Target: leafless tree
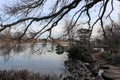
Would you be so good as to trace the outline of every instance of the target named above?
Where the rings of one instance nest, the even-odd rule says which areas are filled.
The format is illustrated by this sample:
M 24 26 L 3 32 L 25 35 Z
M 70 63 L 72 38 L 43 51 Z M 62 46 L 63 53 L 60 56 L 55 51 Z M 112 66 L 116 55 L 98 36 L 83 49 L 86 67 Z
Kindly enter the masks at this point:
M 102 46 L 103 48 L 111 53 L 117 53 L 115 54 L 119 53 L 120 43 L 120 37 L 119 39 L 120 35 L 120 24 L 114 22 L 114 23 L 107 26 L 105 28 L 106 38 L 107 38 L 106 40 L 103 36 L 102 38 L 103 34 L 103 32 L 99 33 L 102 35 L 100 35 L 101 39 L 100 41 L 102 42 L 100 43 L 104 45 Z
M 92 31 L 95 25 L 99 22 L 100 22 L 102 28 L 104 33 L 105 38 L 106 37 L 105 30 L 104 32 L 104 27 L 103 18 L 110 19 L 112 22 L 111 13 L 113 12 L 114 8 L 113 3 L 115 1 L 111 0 L 19 0 L 10 5 L 5 6 L 4 11 L 4 12 L 6 16 L 2 17 L 1 16 L 0 23 L 0 32 L 1 32 L 6 29 L 10 27 L 15 28 L 22 25 L 23 26 L 21 30 L 24 30 L 24 33 L 19 37 L 21 38 L 27 33 L 29 29 L 33 24 L 37 23 L 41 24 L 37 27 L 42 27 L 37 29 L 39 29 L 35 34 L 35 35 L 30 38 L 37 38 L 41 36 L 42 34 L 47 32 L 49 33 L 48 38 L 52 39 L 51 33 L 52 35 L 52 29 L 57 26 L 59 22 L 61 22 L 66 15 L 72 12 L 71 16 L 70 21 L 72 24 L 69 28 L 68 31 L 69 31 L 74 28 L 75 25 L 77 24 L 81 24 L 81 22 L 79 21 L 83 15 L 86 15 L 87 19 L 86 23 L 85 21 L 84 23 L 88 25 L 91 30 L 91 34 L 90 35 L 92 34 Z M 92 18 L 90 10 L 98 4 L 100 5 L 100 9 L 99 7 L 97 11 L 98 12 L 95 21 L 91 22 L 92 20 Z M 106 13 L 107 10 L 105 9 L 109 8 L 110 7 L 111 11 Z M 106 6 L 109 4 L 107 3 L 111 3 L 111 6 Z M 46 9 L 48 10 L 45 10 Z

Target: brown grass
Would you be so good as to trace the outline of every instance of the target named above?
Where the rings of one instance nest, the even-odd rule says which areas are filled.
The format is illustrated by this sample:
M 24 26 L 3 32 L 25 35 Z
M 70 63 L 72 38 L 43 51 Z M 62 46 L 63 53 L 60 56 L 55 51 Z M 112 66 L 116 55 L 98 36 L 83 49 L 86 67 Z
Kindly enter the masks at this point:
M 6 71 L 8 70 L 4 70 L 0 71 L 0 80 L 58 80 L 58 78 L 55 74 L 49 75 L 43 75 L 38 73 L 34 73 L 27 70 L 22 70 L 18 71 L 12 70 Z

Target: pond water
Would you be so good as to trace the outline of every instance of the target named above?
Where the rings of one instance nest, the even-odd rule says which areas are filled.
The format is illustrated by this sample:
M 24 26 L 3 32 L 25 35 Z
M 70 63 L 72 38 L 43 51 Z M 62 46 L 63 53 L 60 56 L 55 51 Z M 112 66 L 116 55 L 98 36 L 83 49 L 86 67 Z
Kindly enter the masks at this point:
M 35 72 L 39 72 L 43 74 L 50 74 L 48 73 L 60 74 L 64 73 L 65 69 L 64 65 L 64 61 L 67 59 L 67 55 L 66 54 L 68 53 L 64 53 L 60 55 L 56 54 L 57 53 L 53 50 L 52 51 L 50 46 L 48 46 L 44 48 L 42 47 L 41 49 L 41 44 L 37 44 L 33 46 L 32 44 L 32 46 L 29 44 L 21 44 L 18 46 L 13 47 L 13 45 L 7 44 L 5 45 L 1 44 L 0 51 L 0 70 L 12 70 L 10 69 L 18 70 L 27 69 L 27 70 Z M 53 49 L 55 48 L 51 48 Z

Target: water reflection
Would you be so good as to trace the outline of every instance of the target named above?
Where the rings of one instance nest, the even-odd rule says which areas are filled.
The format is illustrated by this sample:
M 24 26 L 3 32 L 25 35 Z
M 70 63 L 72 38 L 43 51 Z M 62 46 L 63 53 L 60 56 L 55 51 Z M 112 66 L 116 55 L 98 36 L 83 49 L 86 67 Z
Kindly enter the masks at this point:
M 0 44 L 0 69 L 4 70 L 7 69 L 7 70 L 11 69 L 15 69 L 19 70 L 23 69 L 27 69 L 31 71 L 38 72 L 46 74 L 51 72 L 59 74 L 63 73 L 64 69 L 64 62 L 67 58 L 66 53 L 65 53 L 61 55 L 56 54 L 54 50 L 55 48 L 52 46 L 53 51 L 52 49 L 51 51 L 51 45 L 49 45 L 46 47 L 41 46 L 41 43 L 37 44 L 10 44 L 6 43 L 8 44 Z
M 0 56 L 3 56 L 5 61 L 9 60 L 14 54 L 17 54 L 24 51 L 26 47 L 25 45 L 19 44 L 14 44 L 6 43 L 2 43 L 4 44 L 0 44 Z

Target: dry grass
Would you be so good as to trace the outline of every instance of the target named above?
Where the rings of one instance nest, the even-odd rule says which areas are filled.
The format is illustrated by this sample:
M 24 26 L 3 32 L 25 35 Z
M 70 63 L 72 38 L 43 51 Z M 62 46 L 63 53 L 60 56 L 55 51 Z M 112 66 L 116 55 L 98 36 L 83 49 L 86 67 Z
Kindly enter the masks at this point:
M 0 80 L 59 80 L 57 76 L 53 74 L 51 75 L 43 75 L 38 73 L 34 73 L 27 70 L 23 70 L 19 71 L 12 70 L 6 71 L 8 70 L 1 70 L 0 73 Z

